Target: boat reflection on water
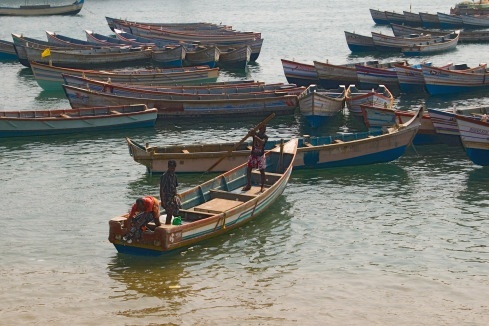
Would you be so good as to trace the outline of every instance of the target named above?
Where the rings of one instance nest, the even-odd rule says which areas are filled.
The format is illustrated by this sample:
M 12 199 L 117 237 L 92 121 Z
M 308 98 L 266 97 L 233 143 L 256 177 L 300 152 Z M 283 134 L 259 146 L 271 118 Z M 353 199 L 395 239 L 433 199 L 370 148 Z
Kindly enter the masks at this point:
M 489 204 L 489 167 L 480 167 L 473 165 L 475 167 L 473 170 L 466 173 L 467 177 L 465 181 L 465 187 L 459 193 L 458 198 L 462 200 L 471 206 L 479 207 L 478 212 L 484 211 L 484 206 L 486 211 Z M 485 218 L 488 218 L 487 214 Z
M 108 276 L 112 279 L 121 283 L 125 286 L 124 295 L 129 299 L 138 297 L 142 295 L 163 299 L 170 299 L 174 300 L 179 297 L 185 297 L 188 293 L 189 289 L 181 285 L 181 280 L 190 277 L 190 271 L 186 271 L 184 267 L 185 259 L 176 253 L 160 257 L 152 257 L 149 260 L 148 257 L 119 254 L 112 258 L 108 265 Z

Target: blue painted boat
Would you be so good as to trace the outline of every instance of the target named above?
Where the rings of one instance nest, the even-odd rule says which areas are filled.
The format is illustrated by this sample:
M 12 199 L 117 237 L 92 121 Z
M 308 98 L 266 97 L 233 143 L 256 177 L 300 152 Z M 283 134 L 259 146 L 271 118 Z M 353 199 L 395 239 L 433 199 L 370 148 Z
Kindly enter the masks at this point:
M 371 16 L 374 22 L 379 25 L 387 25 L 390 23 L 389 20 L 386 15 L 385 11 L 382 11 L 374 9 L 369 9 Z
M 298 86 L 303 86 L 307 87 L 312 84 L 319 84 L 318 74 L 314 65 L 283 59 L 281 59 L 283 70 L 288 83 L 295 84 Z
M 294 139 L 266 153 L 266 163 L 264 188 L 261 192 L 260 171 L 252 171 L 252 187 L 246 191 L 241 189 L 246 183 L 247 163 L 242 164 L 212 179 L 179 194 L 182 207 L 179 212 L 181 224 L 163 225 L 157 227 L 151 223 L 148 229 L 142 233 L 141 239 L 128 243 L 122 240 L 130 227 L 127 221 L 128 214 L 115 217 L 109 221 L 109 241 L 114 245 L 118 252 L 130 254 L 159 255 L 193 245 L 207 239 L 227 233 L 258 217 L 280 197 L 286 186 L 291 174 L 297 150 L 297 140 Z
M 405 123 L 412 119 L 416 113 L 411 110 L 408 111 L 404 110 L 381 108 L 368 105 L 361 105 L 363 119 L 365 124 L 369 130 L 374 131 L 385 130 L 399 124 Z M 421 124 L 413 140 L 413 144 L 418 145 L 422 145 L 442 143 L 443 141 L 439 135 L 437 134 L 432 122 L 430 115 L 426 112 L 424 112 L 421 118 Z
M 468 156 L 474 164 L 485 166 L 489 166 L 489 129 L 488 114 L 477 117 L 471 117 L 460 115 L 455 115 L 456 120 L 459 130 L 462 143 Z
M 301 114 L 305 117 L 307 122 L 315 129 L 325 123 L 329 119 L 343 110 L 345 103 L 345 96 L 346 90 L 344 85 L 342 85 L 336 89 L 321 89 L 316 86 L 318 85 L 310 85 L 304 92 L 299 95 L 299 106 Z
M 347 44 L 351 52 L 367 52 L 376 51 L 377 49 L 371 36 L 366 36 L 351 32 L 345 31 L 344 31 Z
M 18 57 L 15 51 L 14 45 L 13 42 L 2 40 L 0 40 L 0 60 L 14 60 L 18 59 Z
M 384 130 L 379 129 L 365 132 L 341 132 L 329 136 L 317 137 L 304 136 L 298 139 L 298 146 L 297 153 L 294 163 L 294 169 L 314 169 L 350 166 L 389 162 L 399 158 L 411 143 L 420 127 L 421 113 L 417 115 L 413 112 L 411 116 L 406 119 L 404 123 L 400 121 L 391 127 Z M 178 171 L 192 173 L 200 173 L 205 172 L 210 162 L 225 157 L 214 171 L 221 171 L 230 164 L 238 162 L 246 162 L 250 152 L 247 144 L 242 144 L 238 146 L 234 143 L 221 143 L 186 145 L 158 146 L 141 145 L 127 139 L 130 154 L 134 161 L 145 166 L 148 173 L 162 173 L 166 171 L 168 159 L 175 159 L 182 163 Z M 277 143 L 270 140 L 267 144 L 273 148 Z
M 485 63 L 473 68 L 468 68 L 467 65 L 457 66 L 452 69 L 446 69 L 439 67 L 421 65 L 425 82 L 426 91 L 431 95 L 450 94 L 474 91 L 485 89 L 489 87 L 489 73 L 486 68 L 487 66 Z

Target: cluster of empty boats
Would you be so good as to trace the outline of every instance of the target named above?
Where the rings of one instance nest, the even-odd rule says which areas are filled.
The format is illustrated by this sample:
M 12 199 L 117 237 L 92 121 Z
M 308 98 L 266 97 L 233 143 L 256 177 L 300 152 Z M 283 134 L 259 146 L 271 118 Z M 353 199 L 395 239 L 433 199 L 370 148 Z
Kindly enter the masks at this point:
M 86 40 L 79 39 L 46 31 L 47 41 L 16 34 L 12 34 L 13 42 L 4 40 L 0 42 L 0 57 L 15 57 L 24 65 L 30 68 L 30 62 L 44 63 L 62 67 L 75 68 L 90 68 L 120 65 L 121 66 L 151 64 L 161 68 L 203 65 L 211 67 L 221 66 L 235 68 L 245 68 L 248 63 L 257 60 L 264 40 L 258 32 L 242 32 L 234 30 L 229 26 L 217 24 L 205 23 L 173 24 L 151 24 L 139 22 L 133 22 L 106 17 L 109 27 L 114 31 L 114 36 L 103 35 L 89 30 L 85 30 Z

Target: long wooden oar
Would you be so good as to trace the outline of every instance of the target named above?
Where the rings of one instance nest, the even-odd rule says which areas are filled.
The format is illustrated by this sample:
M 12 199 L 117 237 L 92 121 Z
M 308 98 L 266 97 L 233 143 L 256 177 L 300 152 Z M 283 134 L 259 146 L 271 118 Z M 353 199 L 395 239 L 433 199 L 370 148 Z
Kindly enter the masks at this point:
M 224 159 L 228 156 L 242 144 L 246 139 L 250 137 L 253 132 L 255 132 L 260 129 L 260 127 L 268 123 L 271 119 L 275 117 L 275 113 L 272 113 L 247 133 L 245 137 L 242 138 L 240 142 L 239 142 L 222 157 L 208 169 L 207 168 L 207 172 L 209 172 L 215 167 Z

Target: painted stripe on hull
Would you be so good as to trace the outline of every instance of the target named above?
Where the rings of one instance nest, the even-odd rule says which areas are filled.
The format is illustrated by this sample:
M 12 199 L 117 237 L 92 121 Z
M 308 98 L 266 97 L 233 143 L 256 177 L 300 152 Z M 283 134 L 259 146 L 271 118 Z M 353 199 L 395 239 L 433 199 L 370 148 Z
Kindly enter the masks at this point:
M 466 152 L 468 156 L 474 164 L 484 166 L 488 166 L 489 164 L 489 150 L 473 148 L 466 148 Z
M 108 125 L 95 127 L 64 129 L 40 130 L 24 130 L 0 131 L 0 137 L 7 137 L 30 136 L 39 136 L 48 135 L 65 134 L 69 134 L 83 132 L 90 132 L 125 129 L 132 128 L 137 128 L 150 127 L 154 126 L 155 122 L 154 120 L 150 121 L 144 121 L 128 124 L 112 125 Z
M 477 86 L 464 86 L 460 85 L 452 86 L 440 85 L 426 84 L 426 88 L 429 94 L 433 95 L 448 94 L 467 92 L 482 90 L 488 88 L 489 88 L 489 85 Z
M 304 155 L 304 159 L 305 165 L 294 167 L 294 169 L 323 168 L 341 167 L 345 166 L 364 165 L 379 163 L 389 162 L 398 158 L 404 153 L 407 147 L 406 146 L 403 146 L 384 151 L 356 157 L 343 160 L 333 161 L 318 163 L 314 156 L 317 153 L 311 152 Z

